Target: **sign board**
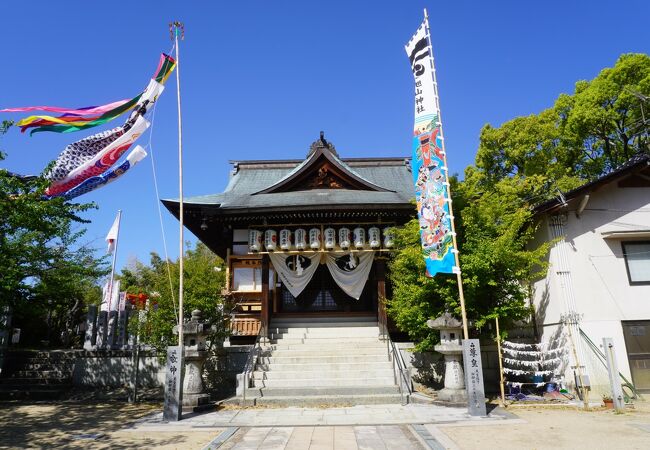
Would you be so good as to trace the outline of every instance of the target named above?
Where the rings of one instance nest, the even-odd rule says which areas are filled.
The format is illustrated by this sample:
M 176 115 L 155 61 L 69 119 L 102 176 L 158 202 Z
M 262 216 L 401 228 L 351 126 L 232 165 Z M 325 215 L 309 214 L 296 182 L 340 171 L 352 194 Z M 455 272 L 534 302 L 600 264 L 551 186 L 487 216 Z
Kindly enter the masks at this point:
M 487 416 L 486 408 L 481 357 L 480 344 L 478 339 L 464 339 L 462 342 L 464 367 L 465 373 L 467 394 L 468 398 L 468 411 L 471 416 Z
M 180 346 L 169 346 L 167 349 L 166 374 L 165 379 L 165 391 L 163 415 L 163 419 L 167 421 L 177 421 L 181 420 L 182 412 L 182 368 L 183 364 L 182 349 Z

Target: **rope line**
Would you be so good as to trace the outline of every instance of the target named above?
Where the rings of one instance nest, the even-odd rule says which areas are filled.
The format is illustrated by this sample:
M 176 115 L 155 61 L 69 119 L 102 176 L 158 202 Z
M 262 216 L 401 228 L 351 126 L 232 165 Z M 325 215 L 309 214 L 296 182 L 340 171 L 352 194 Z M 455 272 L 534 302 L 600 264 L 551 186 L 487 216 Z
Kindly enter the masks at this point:
M 149 149 L 151 157 L 151 163 L 155 192 L 155 199 L 158 211 L 160 225 L 166 264 L 168 279 L 174 312 L 177 322 L 178 320 L 178 310 L 176 304 L 176 299 L 174 292 L 171 272 L 171 268 L 166 241 L 166 235 L 163 220 L 157 179 L 155 162 L 152 139 L 155 120 L 155 115 L 157 104 L 159 102 L 155 102 L 151 117 L 151 128 L 149 132 L 149 141 L 146 147 Z

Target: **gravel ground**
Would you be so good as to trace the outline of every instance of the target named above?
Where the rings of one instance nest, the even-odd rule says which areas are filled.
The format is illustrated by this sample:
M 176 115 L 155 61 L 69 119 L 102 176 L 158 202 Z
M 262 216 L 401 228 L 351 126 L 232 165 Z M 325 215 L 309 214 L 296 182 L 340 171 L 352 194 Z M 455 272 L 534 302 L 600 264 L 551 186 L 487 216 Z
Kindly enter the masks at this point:
M 596 409 L 589 411 L 566 407 L 509 407 L 507 411 L 526 421 L 526 423 L 495 425 L 478 427 L 441 425 L 436 427 L 443 432 L 463 450 L 495 448 L 500 450 L 521 449 L 582 449 L 587 450 L 608 449 L 650 449 L 650 402 L 636 402 L 635 408 L 618 415 L 612 410 Z

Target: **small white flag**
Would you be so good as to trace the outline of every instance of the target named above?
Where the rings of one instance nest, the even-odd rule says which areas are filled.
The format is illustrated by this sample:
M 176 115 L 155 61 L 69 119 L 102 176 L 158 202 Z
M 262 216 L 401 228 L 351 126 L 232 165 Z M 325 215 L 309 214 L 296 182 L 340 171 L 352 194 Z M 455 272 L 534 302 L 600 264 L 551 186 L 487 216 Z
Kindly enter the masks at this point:
M 117 216 L 105 239 L 108 244 L 107 252 L 112 254 L 115 249 L 116 241 L 118 237 L 120 221 L 120 214 L 119 211 Z

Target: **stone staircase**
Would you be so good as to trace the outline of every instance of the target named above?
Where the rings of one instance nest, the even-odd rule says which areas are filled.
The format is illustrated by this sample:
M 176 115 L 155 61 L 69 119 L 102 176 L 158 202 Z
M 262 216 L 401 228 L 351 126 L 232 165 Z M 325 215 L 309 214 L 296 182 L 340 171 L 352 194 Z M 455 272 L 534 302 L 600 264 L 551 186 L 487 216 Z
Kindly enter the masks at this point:
M 260 405 L 268 404 L 292 406 L 345 405 L 399 403 L 401 399 L 399 389 L 395 383 L 392 363 L 388 360 L 386 344 L 379 340 L 379 330 L 375 318 L 355 318 L 351 321 L 337 320 L 325 321 L 321 319 L 275 320 L 269 328 L 269 341 L 263 348 L 252 376 L 254 387 L 248 388 L 246 403 Z
M 0 379 L 0 400 L 14 400 L 18 399 L 41 400 L 53 400 L 58 399 L 72 387 L 72 373 L 75 359 L 74 352 L 58 351 L 10 351 L 5 354 L 5 368 Z

